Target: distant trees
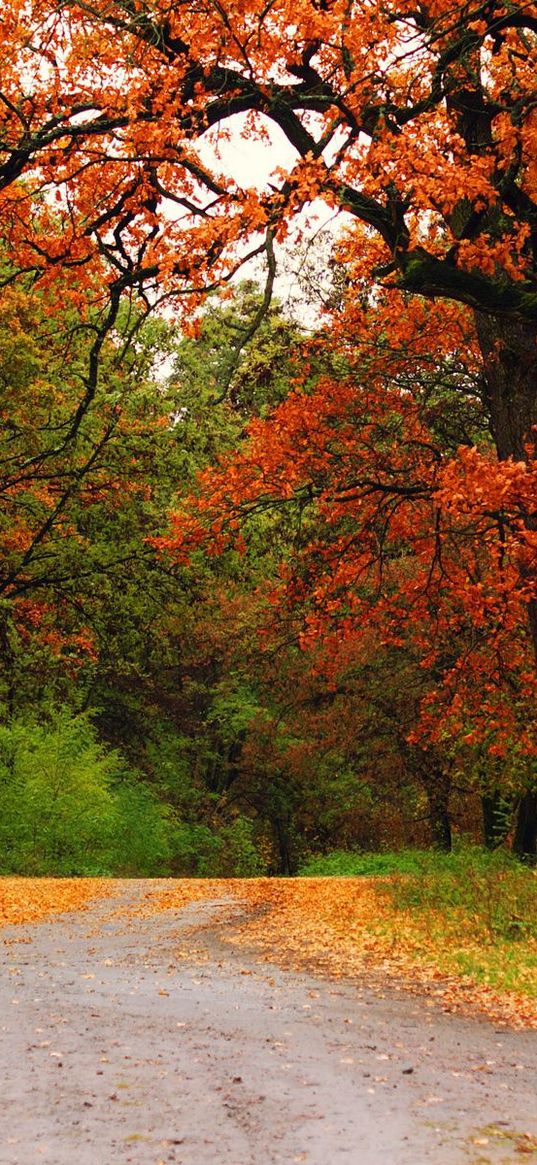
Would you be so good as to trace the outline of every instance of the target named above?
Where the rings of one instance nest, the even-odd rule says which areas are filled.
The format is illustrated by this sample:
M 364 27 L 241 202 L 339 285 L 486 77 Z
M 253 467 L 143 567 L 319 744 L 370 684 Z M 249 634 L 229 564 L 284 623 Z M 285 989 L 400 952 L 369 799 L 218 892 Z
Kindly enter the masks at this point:
M 37 697 L 98 706 L 102 733 L 115 743 L 127 710 L 133 751 L 151 723 L 164 738 L 170 721 L 195 748 L 205 815 L 228 806 L 265 816 L 284 856 L 313 771 L 305 760 L 316 726 L 291 712 L 285 683 L 268 662 L 276 651 L 308 704 L 311 676 L 337 694 L 343 687 L 362 726 L 365 676 L 384 666 L 388 691 L 394 674 L 407 676 L 413 700 L 397 703 L 401 731 L 391 738 L 400 764 L 426 797 L 432 830 L 449 843 L 448 799 L 461 783 L 519 806 L 513 844 L 532 857 L 537 849 L 535 702 L 537 637 L 536 508 L 537 195 L 535 91 L 536 8 L 497 2 L 322 5 L 162 6 L 160 0 L 5 4 L 0 125 L 1 348 L 4 386 L 2 619 L 6 709 L 13 715 Z M 313 337 L 269 307 L 279 249 L 296 214 L 319 198 L 347 216 L 336 248 L 337 294 L 329 296 L 327 324 Z M 256 141 L 283 134 L 293 159 L 259 189 L 227 175 L 218 147 L 232 128 Z M 214 298 L 253 256 L 266 260 L 266 288 L 246 290 L 238 307 Z M 173 360 L 182 395 L 151 367 L 154 347 Z M 223 696 L 242 705 L 230 717 L 236 736 L 213 712 Z M 169 318 L 184 317 L 184 336 L 171 357 Z M 229 627 L 246 613 L 249 623 L 235 655 Z M 261 777 L 270 767 L 273 797 L 264 799 Z M 348 746 L 328 763 L 344 773 Z M 171 528 L 164 514 L 176 492 Z
M 302 345 L 305 371 L 285 400 L 266 417 L 250 420 L 242 444 L 200 475 L 197 493 L 178 511 L 160 547 L 185 562 L 203 546 L 219 549 L 235 545 L 251 562 L 263 528 L 281 559 L 263 618 L 273 650 L 280 641 L 296 644 L 316 676 L 324 677 L 327 696 L 345 692 L 354 708 L 355 730 L 373 734 L 372 721 L 382 722 L 404 772 L 424 793 L 433 838 L 446 849 L 451 845 L 450 803 L 455 790 L 507 797 L 521 802 L 514 842 L 521 852 L 534 853 L 537 824 L 531 812 L 535 772 L 535 673 L 526 617 L 530 541 L 523 513 L 534 487 L 530 468 L 520 462 L 500 470 L 491 443 L 479 390 L 480 365 L 473 350 L 464 350 L 458 319 L 447 342 L 436 315 L 424 320 L 417 347 L 400 343 L 404 320 L 397 319 L 393 338 L 385 306 L 368 310 L 369 332 L 351 331 L 345 314 L 337 326 Z M 316 739 L 315 722 L 308 720 L 309 740 Z M 299 682 L 307 684 L 307 666 Z

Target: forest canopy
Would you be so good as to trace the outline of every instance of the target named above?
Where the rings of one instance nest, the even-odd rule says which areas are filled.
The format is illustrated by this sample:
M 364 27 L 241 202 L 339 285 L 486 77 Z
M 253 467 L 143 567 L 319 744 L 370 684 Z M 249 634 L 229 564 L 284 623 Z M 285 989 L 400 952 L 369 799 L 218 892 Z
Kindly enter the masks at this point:
M 433 844 L 449 850 L 454 835 L 510 846 L 529 861 L 537 857 L 536 684 L 537 634 L 537 4 L 322 0 L 200 4 L 139 0 L 5 2 L 0 19 L 3 48 L 0 94 L 0 373 L 2 384 L 0 607 L 4 868 L 12 870 L 228 873 L 293 872 L 311 855 L 331 850 Z M 316 311 L 290 311 L 277 278 L 281 257 L 297 246 L 309 253 L 306 283 Z M 267 158 L 267 174 L 244 181 L 229 162 L 234 141 Z M 309 244 L 318 207 L 330 208 L 335 222 L 325 248 Z

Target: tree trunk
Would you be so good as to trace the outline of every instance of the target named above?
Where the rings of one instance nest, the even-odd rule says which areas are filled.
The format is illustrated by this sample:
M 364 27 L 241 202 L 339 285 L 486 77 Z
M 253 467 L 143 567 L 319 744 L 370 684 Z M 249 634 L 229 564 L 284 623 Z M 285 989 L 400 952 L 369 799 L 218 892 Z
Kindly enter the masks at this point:
M 519 804 L 513 844 L 513 851 L 521 858 L 533 864 L 537 864 L 537 792 L 527 792 L 522 797 Z
M 484 373 L 484 403 L 489 416 L 490 430 L 496 445 L 499 460 L 515 459 L 523 462 L 537 453 L 537 325 L 511 317 L 500 318 L 476 313 L 477 334 L 483 359 Z M 537 662 L 537 598 L 528 601 L 528 622 L 535 656 Z M 537 499 L 535 507 L 523 517 L 529 530 L 537 531 Z
M 292 875 L 295 871 L 292 859 L 290 842 L 288 824 L 280 815 L 273 819 L 273 826 L 277 843 L 279 859 L 279 873 L 284 876 Z
M 526 460 L 528 443 L 535 452 L 536 436 L 532 429 L 537 423 L 537 325 L 511 317 L 498 317 L 476 313 L 477 334 L 484 364 L 484 403 L 490 418 L 490 429 L 501 461 L 512 457 L 516 460 Z
M 493 850 L 500 846 L 505 840 L 509 831 L 510 819 L 512 815 L 512 800 L 508 801 L 499 791 L 488 794 L 484 794 L 481 799 L 482 803 L 483 828 L 484 842 L 487 848 Z
M 511 458 L 522 461 L 537 454 L 537 325 L 514 317 L 498 317 L 476 313 L 477 333 L 484 364 L 484 403 L 490 418 L 490 428 L 500 461 Z M 537 849 L 537 794 L 529 793 L 521 799 L 515 835 L 514 850 L 520 855 L 535 861 Z M 537 598 L 531 598 L 527 603 L 528 624 L 535 657 L 537 663 Z M 537 531 L 537 498 L 535 506 L 523 516 L 528 530 Z M 534 571 L 529 566 L 524 574 L 528 583 L 536 581 Z

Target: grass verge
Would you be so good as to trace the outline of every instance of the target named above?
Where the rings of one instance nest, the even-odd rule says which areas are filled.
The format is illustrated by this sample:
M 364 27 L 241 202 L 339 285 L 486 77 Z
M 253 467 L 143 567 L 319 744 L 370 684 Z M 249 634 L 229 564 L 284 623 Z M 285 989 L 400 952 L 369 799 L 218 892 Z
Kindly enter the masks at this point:
M 537 1000 L 537 872 L 522 865 L 503 851 L 492 853 L 476 847 L 461 849 L 450 854 L 421 851 L 405 851 L 375 855 L 335 853 L 307 864 L 301 872 L 311 876 L 382 876 L 385 893 L 382 913 L 378 921 L 381 935 L 396 948 L 401 945 L 421 959 L 431 960 L 440 971 L 503 991 L 521 992 Z

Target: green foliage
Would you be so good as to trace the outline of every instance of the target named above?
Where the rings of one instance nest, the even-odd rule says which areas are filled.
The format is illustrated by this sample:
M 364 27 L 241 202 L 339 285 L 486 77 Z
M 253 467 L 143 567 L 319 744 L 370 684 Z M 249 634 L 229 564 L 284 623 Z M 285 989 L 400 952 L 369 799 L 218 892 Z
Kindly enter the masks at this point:
M 491 851 L 477 847 L 463 847 L 449 854 L 434 852 L 420 853 L 416 871 L 408 871 L 409 877 L 395 879 L 393 883 L 393 894 L 397 904 L 421 912 L 436 912 L 468 919 L 487 941 L 537 938 L 537 875 L 503 850 Z
M 86 716 L 73 717 L 64 709 L 47 726 L 18 720 L 0 730 L 0 868 L 3 872 L 26 874 L 92 874 L 108 872 L 168 872 L 171 832 L 166 809 L 126 771 L 125 763 L 117 752 L 107 750 L 97 741 L 95 732 Z
M 252 877 L 259 876 L 265 873 L 264 865 L 255 843 L 253 822 L 245 816 L 239 815 L 231 824 L 223 828 L 221 832 L 221 838 L 222 848 L 221 852 L 222 876 Z
M 126 876 L 161 876 L 171 873 L 174 844 L 174 818 L 172 809 L 158 800 L 149 788 L 139 778 L 129 774 L 113 786 L 114 816 L 112 835 L 109 842 L 108 856 L 109 868 L 116 874 Z
M 505 851 L 494 852 L 478 847 L 463 846 L 448 855 L 437 851 L 405 850 L 375 854 L 338 851 L 302 864 L 300 874 L 311 876 L 378 876 L 390 909 L 385 912 L 381 927 L 382 935 L 395 947 L 410 948 L 449 975 L 462 975 L 487 986 L 535 995 L 537 990 L 537 874 Z
M 116 762 L 97 743 L 85 718 L 72 719 L 62 712 L 49 728 L 17 721 L 0 730 L 0 836 L 3 871 L 70 873 L 102 861 L 110 838 L 114 813 L 110 785 Z
M 297 323 L 274 300 L 266 312 L 262 312 L 263 296 L 259 287 L 251 281 L 245 281 L 236 288 L 232 298 L 224 301 L 217 296 L 208 298 L 200 323 L 197 338 L 182 338 L 176 349 L 173 375 L 170 383 L 179 387 L 179 399 L 183 408 L 182 423 L 194 442 L 197 421 L 198 433 L 197 442 L 198 452 L 221 453 L 225 441 L 238 431 L 249 416 L 266 412 L 285 397 L 289 389 L 290 378 L 295 374 L 300 342 L 304 335 Z
M 337 876 L 341 877 L 378 876 L 387 876 L 395 874 L 418 874 L 423 860 L 427 856 L 424 851 L 404 850 L 397 852 L 375 853 L 357 851 L 351 852 L 340 850 L 334 850 L 327 854 L 310 857 L 299 866 L 299 876 L 310 877 L 324 877 Z
M 220 857 L 222 845 L 218 833 L 203 823 L 197 823 L 179 822 L 174 830 L 172 871 L 176 876 L 197 877 L 218 877 L 221 872 Z
M 172 842 L 173 852 L 172 864 L 173 872 L 179 876 L 204 877 L 251 877 L 265 874 L 265 868 L 255 843 L 253 822 L 240 814 L 232 823 L 211 828 L 203 824 L 179 823 L 174 830 Z
M 491 851 L 480 847 L 462 846 L 447 854 L 434 850 L 404 849 L 400 851 L 375 853 L 336 851 L 309 859 L 300 866 L 299 876 L 374 876 L 385 877 L 387 886 L 396 906 L 421 914 L 441 915 L 443 919 L 468 920 L 489 941 L 537 938 L 537 875 L 504 850 Z
M 370 848 L 425 843 L 429 832 L 427 792 L 436 787 L 451 741 L 431 773 L 406 741 L 430 678 L 399 653 L 378 653 L 376 665 L 349 665 L 334 690 L 310 674 L 312 658 L 298 649 L 300 625 L 282 609 L 279 647 L 267 653 L 263 631 L 279 570 L 316 523 L 303 498 L 274 509 L 246 505 L 245 553 L 234 547 L 214 558 L 198 546 L 184 562 L 156 551 L 154 539 L 168 528 L 168 510 L 197 489 L 198 474 L 242 441 L 250 419 L 268 414 L 286 395 L 304 361 L 307 367 L 306 393 L 325 370 L 334 376 L 352 374 L 349 352 L 327 353 L 275 302 L 243 348 L 263 298 L 253 283 L 238 286 L 230 298 L 208 297 L 196 337 L 180 337 L 169 323 L 122 309 L 101 350 L 98 384 L 75 429 L 92 332 L 80 323 L 73 303 L 62 309 L 31 283 L 0 296 L 0 382 L 5 402 L 0 474 L 6 505 L 2 520 L 0 636 L 0 867 L 6 871 L 249 876 L 295 871 L 303 853 L 334 850 L 301 866 L 303 874 L 382 875 L 414 873 L 417 856 L 363 853 Z M 439 440 L 451 447 L 478 436 L 478 410 L 471 393 L 464 392 L 465 407 L 452 415 L 450 384 L 462 374 L 455 360 L 437 384 L 434 371 L 419 382 L 423 407 Z M 466 746 L 456 784 L 473 794 L 472 837 L 480 835 L 478 792 L 508 792 L 504 817 L 527 782 L 513 759 L 475 765 Z M 410 372 L 400 387 L 418 392 Z M 388 425 L 390 442 L 399 432 L 393 417 Z M 65 335 L 71 336 L 69 362 L 65 360 Z
M 196 777 L 196 763 L 204 759 L 203 741 L 197 741 L 178 731 L 173 731 L 170 725 L 157 722 L 152 728 L 152 735 L 147 734 L 147 724 L 145 739 L 137 742 L 138 760 L 145 773 L 150 777 L 152 786 L 161 800 L 172 806 L 181 823 L 180 830 L 210 817 L 213 806 L 212 800 Z
M 269 716 L 265 707 L 260 703 L 258 695 L 250 685 L 242 683 L 231 676 L 215 689 L 207 717 L 207 723 L 217 727 L 219 738 L 224 745 L 229 745 L 246 733 L 254 720 L 261 721 Z
M 0 728 L 0 872 L 22 874 L 152 876 L 252 876 L 264 872 L 255 844 L 253 822 L 240 814 L 232 822 L 213 827 L 199 822 L 182 821 L 171 804 L 159 799 L 140 774 L 129 768 L 119 751 L 108 749 L 98 742 L 96 732 L 86 715 L 73 716 L 65 708 L 45 725 L 18 720 Z

